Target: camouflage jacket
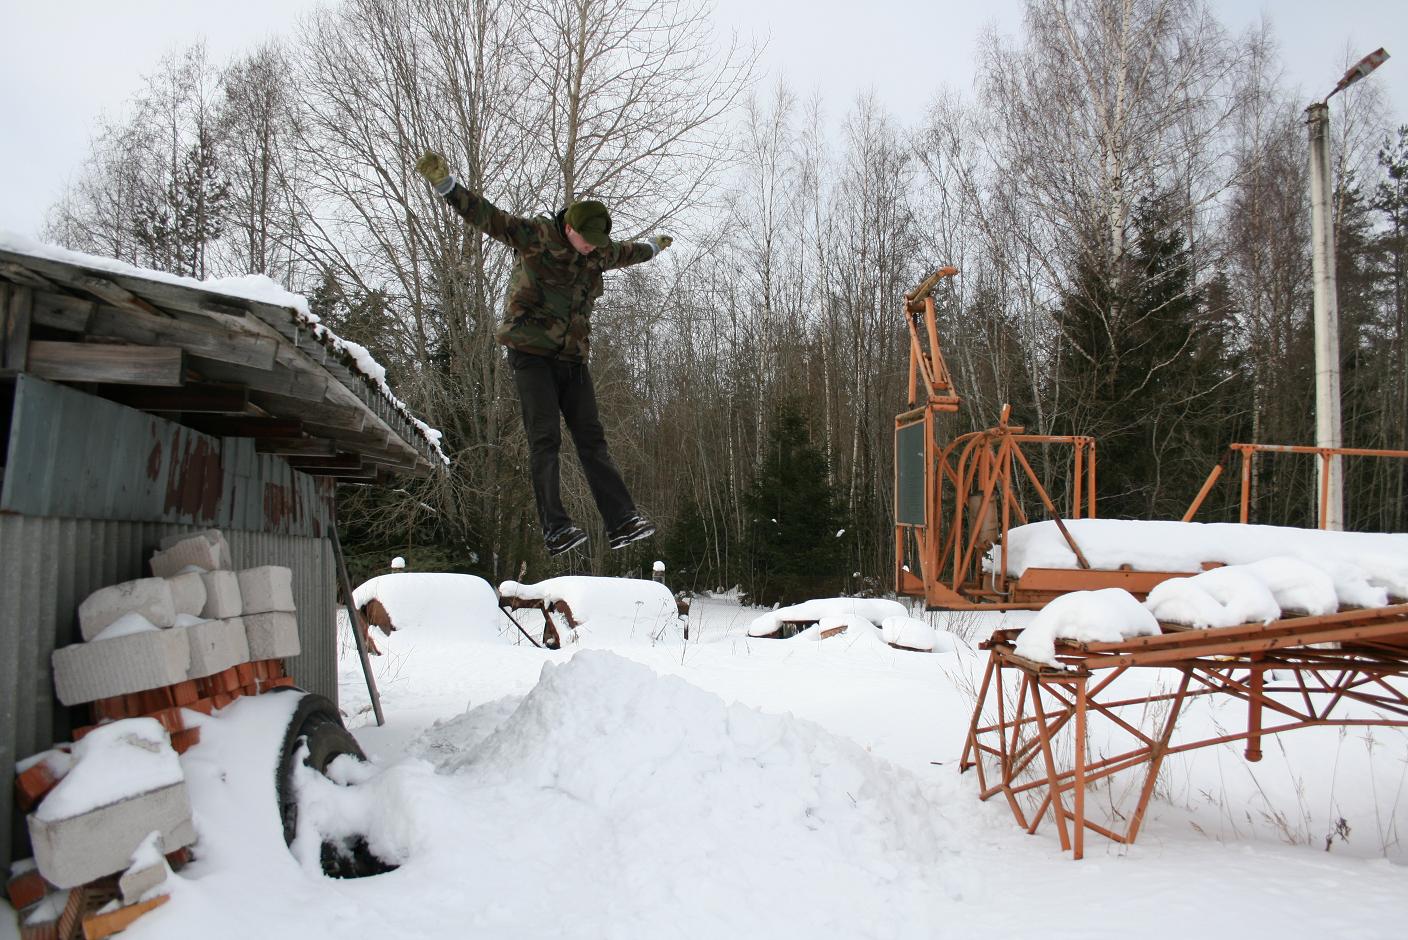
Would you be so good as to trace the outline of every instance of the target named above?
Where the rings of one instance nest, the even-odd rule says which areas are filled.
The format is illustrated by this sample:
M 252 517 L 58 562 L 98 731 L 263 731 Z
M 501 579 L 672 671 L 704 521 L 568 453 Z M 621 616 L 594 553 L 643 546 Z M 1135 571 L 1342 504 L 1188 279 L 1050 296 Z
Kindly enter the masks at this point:
M 515 250 L 515 263 L 508 286 L 504 317 L 495 334 L 500 343 L 523 352 L 581 362 L 588 358 L 593 303 L 603 294 L 603 271 L 648 261 L 656 254 L 652 244 L 640 242 L 615 242 L 584 255 L 567 241 L 560 212 L 554 217 L 521 218 L 506 213 L 475 192 L 457 184 L 444 196 L 454 210 L 474 227 Z

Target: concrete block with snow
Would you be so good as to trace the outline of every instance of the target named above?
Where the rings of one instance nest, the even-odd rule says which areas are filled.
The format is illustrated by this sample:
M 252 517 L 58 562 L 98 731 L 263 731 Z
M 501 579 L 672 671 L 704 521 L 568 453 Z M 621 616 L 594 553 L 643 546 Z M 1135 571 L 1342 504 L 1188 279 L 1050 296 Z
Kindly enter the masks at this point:
M 119 876 L 118 887 L 125 904 L 133 904 L 142 900 L 143 896 L 165 882 L 170 869 L 164 856 L 162 839 L 159 833 L 151 832 L 132 854 L 129 867 Z
M 190 645 L 184 632 L 160 629 L 148 625 L 146 629 L 60 648 L 52 654 L 52 664 L 57 696 L 64 705 L 74 705 L 109 697 L 147 690 L 185 681 L 190 664 Z
M 153 555 L 151 562 L 153 576 L 168 577 L 183 573 L 191 565 L 206 571 L 232 569 L 230 550 L 223 535 L 219 530 L 211 529 L 197 534 L 168 537 L 162 541 L 160 550 Z
M 75 766 L 27 820 L 38 869 L 45 879 L 59 888 L 71 888 L 132 867 L 134 856 L 154 831 L 159 834 L 159 852 L 170 852 L 196 841 L 190 803 L 180 763 L 162 726 L 153 719 L 139 718 L 110 723 L 93 730 L 74 746 Z
M 206 602 L 199 614 L 203 619 L 226 619 L 239 616 L 244 610 L 239 585 L 238 575 L 232 570 L 216 570 L 200 574 L 206 593 Z
M 189 642 L 190 660 L 187 678 L 192 679 L 203 678 L 240 664 L 250 661 L 250 657 L 245 625 L 242 618 L 237 617 L 221 620 L 204 620 L 179 628 L 186 636 Z
M 174 608 L 176 615 L 199 616 L 206 605 L 206 587 L 200 572 L 190 571 L 166 579 L 171 591 Z
M 254 661 L 286 658 L 296 656 L 301 652 L 296 615 L 288 612 L 266 612 L 243 615 L 249 652 L 249 660 Z
M 168 582 L 160 577 L 139 579 L 105 587 L 91 593 L 79 606 L 78 615 L 81 634 L 85 640 L 90 640 L 115 621 L 129 613 L 139 614 L 159 628 L 173 625 L 176 612 L 171 588 Z
M 239 588 L 245 615 L 272 612 L 293 612 L 295 608 L 292 590 L 292 573 L 289 568 L 281 566 L 262 566 L 238 572 Z

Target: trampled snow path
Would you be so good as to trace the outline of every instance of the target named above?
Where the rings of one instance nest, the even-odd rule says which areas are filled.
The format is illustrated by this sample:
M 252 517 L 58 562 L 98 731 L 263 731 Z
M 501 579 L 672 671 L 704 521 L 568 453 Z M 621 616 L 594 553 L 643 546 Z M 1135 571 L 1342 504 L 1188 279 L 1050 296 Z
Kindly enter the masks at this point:
M 1380 843 L 1408 830 L 1404 735 L 1379 734 L 1372 763 L 1361 735 L 1314 731 L 1285 735 L 1253 769 L 1227 748 L 1200 752 L 1174 764 L 1137 845 L 1125 850 L 1091 838 L 1082 863 L 1061 854 L 1049 823 L 1033 838 L 1019 832 L 1003 804 L 976 800 L 974 776 L 956 773 L 979 657 L 968 653 L 905 654 L 874 643 L 751 640 L 742 635 L 758 612 L 709 600 L 696 604 L 691 643 L 552 653 L 499 641 L 457 640 L 452 629 L 398 630 L 377 662 L 389 725 L 355 729 L 377 764 L 373 778 L 350 791 L 323 793 L 327 817 L 358 824 L 381 850 L 404 861 L 398 872 L 359 881 L 332 881 L 301 865 L 283 848 L 255 790 L 266 765 L 225 781 L 213 772 L 223 758 L 260 746 L 278 703 L 254 700 L 212 721 L 185 760 L 203 839 L 202 858 L 178 880 L 172 902 L 139 922 L 132 937 L 230 936 L 411 937 L 439 934 L 496 937 L 1128 937 L 1185 937 L 1190 930 L 1255 938 L 1321 934 L 1398 938 L 1408 917 L 1408 852 L 1395 843 L 1382 860 Z M 1318 844 L 1332 814 L 1352 823 L 1351 839 L 1333 848 L 1286 844 L 1277 827 Z M 354 655 L 344 662 L 342 697 L 354 726 L 367 719 Z M 957 632 L 986 634 L 993 624 L 970 615 L 950 624 Z M 1238 716 L 1203 706 L 1189 720 L 1228 723 Z

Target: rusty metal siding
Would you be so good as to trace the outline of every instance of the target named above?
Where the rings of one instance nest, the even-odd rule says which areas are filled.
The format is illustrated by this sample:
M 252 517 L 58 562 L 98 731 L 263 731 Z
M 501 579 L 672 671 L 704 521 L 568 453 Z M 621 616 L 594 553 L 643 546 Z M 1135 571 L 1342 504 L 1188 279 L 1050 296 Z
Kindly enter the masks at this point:
M 24 374 L 18 376 L 3 485 L 0 489 L 0 511 L 33 516 L 155 522 L 323 537 L 331 531 L 333 487 L 330 481 L 298 473 L 277 457 L 257 453 L 252 439 L 214 438 L 176 423 Z
M 0 769 L 69 738 L 74 725 L 88 722 L 87 707 L 67 709 L 55 701 L 50 661 L 54 648 L 78 641 L 77 606 L 97 588 L 148 575 L 148 560 L 165 536 L 217 526 L 225 533 L 237 569 L 273 563 L 291 568 L 303 653 L 286 664 L 299 686 L 337 701 L 334 556 L 328 536 L 332 527 L 333 487 L 330 481 L 295 472 L 280 458 L 259 454 L 250 439 L 218 439 L 72 389 L 22 375 L 18 378 L 0 501 Z M 7 863 L 25 843 L 23 820 L 13 809 L 13 786 L 0 786 L 0 852 Z
M 0 651 L 0 751 L 0 767 L 13 767 L 14 762 L 69 738 L 74 725 L 88 722 L 86 707 L 67 709 L 55 700 L 50 661 L 54 648 L 78 641 L 77 608 L 82 599 L 100 587 L 146 575 L 148 559 L 163 537 L 194 529 L 168 524 L 45 518 L 0 514 Z M 286 663 L 298 686 L 337 700 L 334 564 L 331 542 L 325 539 L 226 530 L 236 568 L 275 564 L 291 567 L 303 654 Z M 13 786 L 0 787 L 0 849 L 6 862 L 23 849 L 23 820 L 12 810 Z

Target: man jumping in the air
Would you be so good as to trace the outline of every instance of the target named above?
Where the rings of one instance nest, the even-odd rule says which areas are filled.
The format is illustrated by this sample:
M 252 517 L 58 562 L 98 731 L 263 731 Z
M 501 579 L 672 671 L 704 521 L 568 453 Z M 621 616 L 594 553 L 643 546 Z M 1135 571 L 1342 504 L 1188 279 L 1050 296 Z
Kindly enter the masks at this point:
M 496 333 L 512 367 L 530 450 L 531 479 L 547 551 L 554 556 L 583 544 L 588 536 L 567 514 L 561 501 L 559 465 L 561 438 L 559 415 L 566 421 L 613 550 L 654 534 L 654 524 L 637 510 L 607 446 L 588 366 L 590 315 L 595 300 L 603 293 L 602 271 L 648 261 L 672 243 L 668 235 L 653 236 L 642 242 L 613 242 L 609 237 L 611 218 L 600 201 L 578 201 L 552 217 L 521 218 L 504 213 L 481 195 L 459 185 L 441 154 L 428 152 L 417 162 L 417 170 L 468 224 L 514 249 L 516 258 L 509 285 L 504 319 Z

